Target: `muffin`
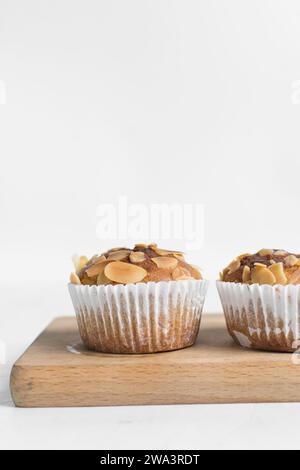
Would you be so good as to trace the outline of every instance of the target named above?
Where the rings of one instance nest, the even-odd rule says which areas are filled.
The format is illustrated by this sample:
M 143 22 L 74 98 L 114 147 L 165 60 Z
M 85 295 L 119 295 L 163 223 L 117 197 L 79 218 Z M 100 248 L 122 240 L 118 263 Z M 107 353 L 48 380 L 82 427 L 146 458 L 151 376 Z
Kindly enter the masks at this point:
M 198 268 L 186 262 L 182 252 L 161 249 L 155 244 L 138 244 L 132 249 L 124 247 L 111 249 L 88 260 L 85 256 L 74 259 L 76 272 L 71 274 L 69 288 L 77 319 L 80 334 L 85 346 L 89 349 L 101 352 L 118 353 L 150 353 L 184 348 L 193 345 L 197 337 L 207 285 Z
M 237 343 L 245 347 L 264 350 L 288 352 L 295 351 L 300 344 L 300 255 L 277 249 L 263 249 L 254 254 L 243 254 L 234 259 L 220 274 L 220 279 L 217 283 L 217 287 L 221 300 L 229 333 Z

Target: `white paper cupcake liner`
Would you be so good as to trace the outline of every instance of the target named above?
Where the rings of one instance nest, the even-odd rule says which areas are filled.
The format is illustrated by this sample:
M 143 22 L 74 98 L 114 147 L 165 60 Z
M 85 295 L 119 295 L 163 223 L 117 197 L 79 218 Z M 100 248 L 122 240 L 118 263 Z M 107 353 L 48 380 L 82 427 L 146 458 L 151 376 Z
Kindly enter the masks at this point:
M 257 349 L 289 352 L 298 349 L 300 345 L 300 286 L 296 285 L 275 285 L 275 286 L 255 284 L 251 285 L 239 283 L 217 281 L 217 287 L 221 300 L 226 320 L 228 331 L 237 343 L 245 347 Z
M 203 306 L 208 285 L 206 280 L 187 280 L 183 281 L 155 282 L 120 285 L 93 286 L 69 284 L 69 289 L 76 314 L 80 335 L 87 348 L 97 351 L 115 353 L 147 353 L 184 348 L 193 344 L 197 338 Z

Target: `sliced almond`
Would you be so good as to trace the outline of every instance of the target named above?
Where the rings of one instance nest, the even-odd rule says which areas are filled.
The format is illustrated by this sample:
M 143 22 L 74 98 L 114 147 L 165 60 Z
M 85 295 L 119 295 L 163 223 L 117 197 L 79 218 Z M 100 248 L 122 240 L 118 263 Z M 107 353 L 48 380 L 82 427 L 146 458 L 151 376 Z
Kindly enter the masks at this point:
M 156 247 L 151 248 L 159 255 L 162 256 L 174 255 L 176 254 L 181 255 L 185 254 L 183 252 L 176 250 L 171 250 L 163 249 Z
M 274 255 L 278 256 L 282 256 L 287 255 L 287 251 L 283 250 L 276 250 L 278 251 L 274 251 Z
M 135 244 L 135 248 L 146 248 L 149 246 L 147 244 L 139 243 L 140 244 Z
M 157 266 L 158 268 L 163 269 L 171 270 L 175 269 L 178 263 L 178 260 L 173 257 L 163 256 L 159 256 L 161 257 L 151 258 L 151 259 Z
M 258 268 L 266 268 L 267 266 L 266 264 L 258 262 L 254 263 L 254 266 Z
M 234 260 L 229 264 L 227 268 L 228 270 L 228 274 L 232 274 L 234 272 L 239 269 L 240 265 L 241 264 L 239 259 L 236 259 Z
M 266 267 L 264 267 L 254 266 L 251 273 L 251 279 L 252 283 L 265 284 L 273 285 L 276 281 L 276 279 L 273 273 Z
M 139 263 L 144 261 L 145 260 L 145 256 L 144 252 L 134 251 L 132 253 L 131 251 L 129 258 L 132 263 Z
M 123 250 L 122 250 L 111 252 L 108 255 L 108 260 L 121 261 L 128 258 L 128 256 L 130 252 L 130 250 L 125 250 L 127 249 Z
M 243 269 L 242 277 L 242 281 L 245 283 L 249 282 L 251 279 L 251 271 L 249 266 L 245 265 Z
M 287 283 L 287 279 L 286 275 L 284 271 L 283 263 L 281 262 L 277 263 L 275 263 L 270 265 L 269 269 L 274 275 L 276 279 L 276 283 L 284 285 Z
M 79 271 L 85 267 L 88 262 L 88 258 L 85 256 L 80 256 L 79 261 L 79 267 L 78 271 Z
M 70 276 L 70 282 L 73 284 L 81 284 L 81 282 L 77 274 L 72 272 Z
M 97 285 L 106 285 L 110 283 L 110 281 L 105 275 L 103 271 L 102 273 L 101 273 L 97 276 L 97 280 L 96 281 Z
M 272 249 L 262 249 L 257 253 L 261 256 L 263 256 L 272 255 L 274 250 Z
M 288 255 L 284 260 L 285 265 L 291 267 L 297 264 L 299 260 L 295 255 Z
M 120 261 L 116 261 L 110 263 L 105 266 L 104 273 L 106 277 L 112 281 L 119 283 L 125 284 L 132 283 L 136 283 L 141 281 L 147 276 L 147 271 L 141 267 L 131 264 Z
M 289 283 L 293 284 L 297 284 L 300 283 L 300 269 L 297 269 L 297 270 L 293 272 L 294 273 L 290 276 L 289 280 Z
M 157 248 L 157 244 L 156 243 L 152 243 L 148 245 L 149 248 L 154 250 L 155 249 Z
M 111 260 L 107 260 L 104 256 L 103 258 L 100 262 L 100 260 L 95 264 L 94 264 L 91 266 L 86 270 L 86 274 L 90 277 L 97 276 L 101 273 L 102 273 L 105 267 L 108 262 L 111 262 Z
M 192 279 L 192 277 L 187 269 L 186 269 L 182 267 L 178 267 L 172 272 L 172 276 L 173 280 L 179 281 L 180 280 L 185 280 Z

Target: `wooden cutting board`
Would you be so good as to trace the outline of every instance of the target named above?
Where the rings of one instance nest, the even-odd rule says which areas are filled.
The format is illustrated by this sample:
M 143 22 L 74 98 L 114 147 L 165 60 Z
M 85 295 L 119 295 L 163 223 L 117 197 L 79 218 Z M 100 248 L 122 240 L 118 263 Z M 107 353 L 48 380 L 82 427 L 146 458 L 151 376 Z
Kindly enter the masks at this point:
M 192 347 L 182 350 L 144 355 L 117 355 L 89 352 L 81 345 L 75 318 L 65 317 L 55 319 L 18 360 L 13 367 L 11 375 L 11 391 L 15 405 L 22 407 L 40 407 L 167 404 L 266 402 L 289 402 L 300 401 L 300 357 L 294 354 L 263 352 L 244 349 L 234 344 L 226 329 L 223 315 L 207 315 L 203 317 L 197 344 Z

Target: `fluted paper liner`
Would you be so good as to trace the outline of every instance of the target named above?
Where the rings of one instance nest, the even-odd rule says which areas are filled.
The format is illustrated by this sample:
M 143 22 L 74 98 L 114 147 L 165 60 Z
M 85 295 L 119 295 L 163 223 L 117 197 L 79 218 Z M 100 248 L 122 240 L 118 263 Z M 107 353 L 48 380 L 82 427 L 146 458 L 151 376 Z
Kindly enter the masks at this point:
M 76 314 L 80 335 L 87 348 L 97 351 L 115 353 L 147 353 L 179 349 L 192 345 L 197 338 L 203 305 L 208 285 L 206 280 L 187 280 L 183 281 L 154 282 L 120 285 L 93 286 L 69 284 L 69 289 Z
M 239 283 L 217 281 L 217 287 L 221 300 L 226 320 L 228 331 L 236 342 L 242 346 L 250 348 L 275 351 L 291 352 L 299 349 L 300 343 L 300 286 L 296 285 L 261 285 L 255 284 L 251 285 Z

